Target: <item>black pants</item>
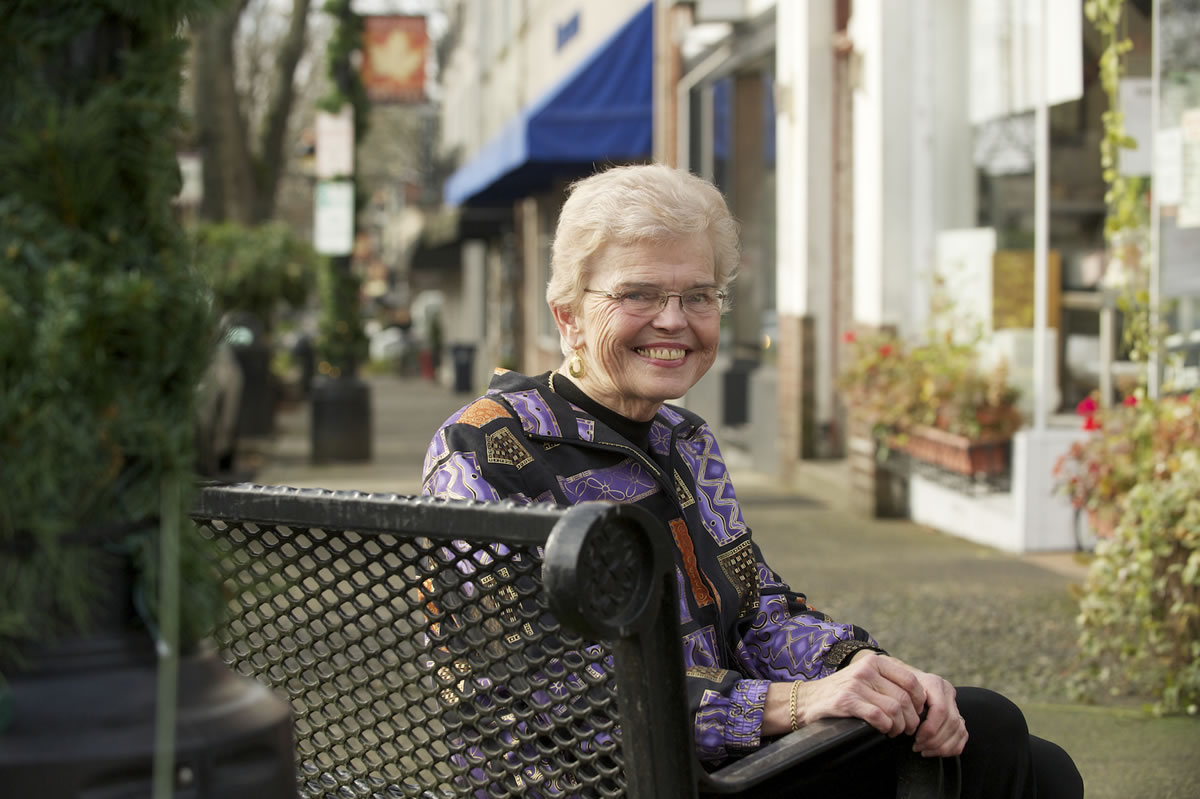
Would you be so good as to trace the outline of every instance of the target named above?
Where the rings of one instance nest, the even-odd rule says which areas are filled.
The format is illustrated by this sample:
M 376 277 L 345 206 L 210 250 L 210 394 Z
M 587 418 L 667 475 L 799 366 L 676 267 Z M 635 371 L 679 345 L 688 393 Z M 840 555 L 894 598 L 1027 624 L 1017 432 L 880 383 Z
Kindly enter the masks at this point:
M 1084 794 L 1082 778 L 1069 755 L 1060 746 L 1029 734 L 1025 718 L 1019 709 L 1004 696 L 985 689 L 967 687 L 957 689 L 957 703 L 967 725 L 969 740 L 959 760 L 962 799 L 1081 799 Z M 887 799 L 896 795 L 897 765 L 902 757 L 911 756 L 912 737 L 901 736 L 864 751 L 833 760 L 819 775 L 813 775 L 810 769 L 797 769 L 797 774 L 785 773 L 745 793 L 747 799 L 779 799 L 825 795 L 869 799 Z

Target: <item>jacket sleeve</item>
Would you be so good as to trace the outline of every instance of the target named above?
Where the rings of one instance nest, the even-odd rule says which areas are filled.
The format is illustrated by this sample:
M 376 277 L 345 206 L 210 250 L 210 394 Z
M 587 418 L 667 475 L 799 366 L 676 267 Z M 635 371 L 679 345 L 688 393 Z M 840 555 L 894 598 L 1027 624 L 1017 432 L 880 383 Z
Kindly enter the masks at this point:
M 694 714 L 694 734 L 697 753 L 700 760 L 707 763 L 717 763 L 731 757 L 745 754 L 761 746 L 761 734 L 766 695 L 770 681 L 762 679 L 747 679 L 737 671 L 716 668 L 694 667 L 687 670 L 687 691 L 690 708 Z
M 833 673 L 849 662 L 850 657 L 862 648 L 883 651 L 867 631 L 853 624 L 840 623 L 809 605 L 805 595 L 795 592 L 766 564 L 758 547 L 754 544 L 759 587 L 759 603 L 757 611 L 739 623 L 738 658 L 746 673 L 762 679 L 783 681 L 820 679 Z
M 853 625 L 835 623 L 826 615 L 808 606 L 803 595 L 792 592 L 764 562 L 755 544 L 754 549 L 760 584 L 758 610 L 737 624 L 736 637 L 729 645 L 737 662 L 737 669 L 720 668 L 717 652 L 724 647 L 710 637 L 705 643 L 705 630 L 685 631 L 684 648 L 689 706 L 694 718 L 694 736 L 699 759 L 710 764 L 751 752 L 762 745 L 762 727 L 767 689 L 771 682 L 818 679 L 829 675 L 849 661 L 849 656 L 863 647 L 882 651 L 866 631 Z
M 466 414 L 479 405 L 477 401 L 453 415 L 435 433 L 426 453 L 422 474 L 422 494 L 440 498 L 488 501 L 511 499 L 527 504 L 533 500 L 524 492 L 519 470 L 514 469 L 492 468 L 488 461 L 488 435 L 495 437 L 498 431 L 506 431 L 514 442 L 524 438 L 519 425 L 514 419 L 493 420 L 485 432 L 482 426 L 461 421 Z

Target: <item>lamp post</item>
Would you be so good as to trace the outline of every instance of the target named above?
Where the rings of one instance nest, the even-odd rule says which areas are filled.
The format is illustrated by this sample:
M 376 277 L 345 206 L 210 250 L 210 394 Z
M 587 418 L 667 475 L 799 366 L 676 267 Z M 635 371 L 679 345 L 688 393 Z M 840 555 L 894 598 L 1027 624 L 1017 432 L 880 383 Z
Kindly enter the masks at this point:
M 317 142 L 318 178 L 337 178 L 318 182 L 316 204 L 317 250 L 330 256 L 321 279 L 322 308 L 318 346 L 320 374 L 314 382 L 311 398 L 311 459 L 314 463 L 366 461 L 371 459 L 371 408 L 369 387 L 357 374 L 367 348 L 359 311 L 359 278 L 353 273 L 352 254 L 359 204 L 356 190 L 354 149 L 366 130 L 368 102 L 353 60 L 361 55 L 361 20 L 352 10 L 350 0 L 330 0 L 325 9 L 338 20 L 326 53 L 334 91 L 321 102 L 323 111 L 344 120 L 348 107 L 351 130 L 346 136 L 343 126 L 342 146 L 349 148 L 348 159 L 327 159 L 320 133 Z M 343 227 L 328 241 L 322 239 L 322 214 L 333 214 Z M 330 160 L 344 163 L 322 168 Z M 327 135 L 324 146 L 330 147 Z

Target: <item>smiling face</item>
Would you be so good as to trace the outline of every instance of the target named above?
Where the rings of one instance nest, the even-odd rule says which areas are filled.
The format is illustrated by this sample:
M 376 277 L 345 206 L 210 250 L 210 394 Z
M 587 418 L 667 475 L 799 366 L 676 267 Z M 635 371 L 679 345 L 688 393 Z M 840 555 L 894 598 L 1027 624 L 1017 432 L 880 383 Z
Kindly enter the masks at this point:
M 571 379 L 593 399 L 631 419 L 650 420 L 663 402 L 683 396 L 708 370 L 715 360 L 720 339 L 720 314 L 698 315 L 682 311 L 680 300 L 672 297 L 661 311 L 643 315 L 627 312 L 618 301 L 602 295 L 587 293 L 577 310 L 557 306 L 553 311 L 561 336 L 586 364 L 585 376 Z M 635 289 L 679 293 L 698 288 L 717 288 L 712 248 L 706 235 L 698 233 L 681 239 L 625 245 L 608 245 L 599 252 L 589 271 L 588 289 L 619 294 Z

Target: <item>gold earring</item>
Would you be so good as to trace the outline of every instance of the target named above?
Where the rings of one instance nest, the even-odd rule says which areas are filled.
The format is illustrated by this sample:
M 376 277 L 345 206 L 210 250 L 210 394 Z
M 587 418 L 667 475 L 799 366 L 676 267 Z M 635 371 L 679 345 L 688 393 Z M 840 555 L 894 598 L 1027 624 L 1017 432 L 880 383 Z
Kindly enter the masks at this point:
M 568 362 L 568 370 L 571 377 L 578 378 L 584 377 L 586 373 L 586 367 L 577 351 L 574 351 L 571 356 Z

